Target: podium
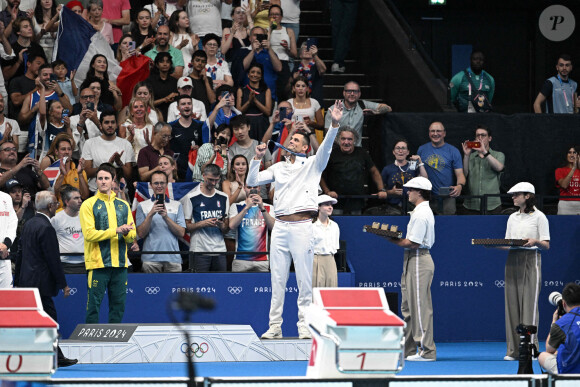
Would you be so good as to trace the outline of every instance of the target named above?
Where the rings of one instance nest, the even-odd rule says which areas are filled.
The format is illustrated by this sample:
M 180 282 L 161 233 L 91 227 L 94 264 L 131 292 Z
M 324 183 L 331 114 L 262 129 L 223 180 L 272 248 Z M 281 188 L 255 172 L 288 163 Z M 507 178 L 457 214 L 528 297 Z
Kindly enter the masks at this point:
M 56 351 L 58 340 L 58 324 L 44 312 L 38 290 L 34 288 L 18 288 L 16 289 L 0 289 L 0 379 L 39 379 L 48 378 L 56 370 L 57 358 Z
M 379 377 L 401 371 L 404 365 L 403 347 L 404 343 L 404 321 L 390 311 L 382 288 L 313 288 L 313 303 L 306 310 L 305 319 L 313 337 L 309 363 L 306 376 L 316 378 L 366 378 Z

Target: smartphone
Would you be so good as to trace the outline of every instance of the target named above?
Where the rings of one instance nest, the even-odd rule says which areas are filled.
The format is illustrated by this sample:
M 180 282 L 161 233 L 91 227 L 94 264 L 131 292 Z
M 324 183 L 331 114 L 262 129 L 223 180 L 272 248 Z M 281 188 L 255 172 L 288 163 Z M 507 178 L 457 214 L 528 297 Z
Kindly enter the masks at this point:
M 268 39 L 267 34 L 256 34 L 256 36 L 257 40 L 261 43 L 263 41 Z
M 57 82 L 57 78 L 56 74 L 52 73 L 51 75 L 50 73 L 50 81 L 53 82 Z
M 309 38 L 306 40 L 306 44 L 308 51 L 313 46 L 318 46 L 318 38 Z
M 441 187 L 440 186 L 438 195 L 441 196 L 449 196 L 451 192 L 451 187 Z
M 227 98 L 228 97 L 230 93 L 227 91 L 225 91 L 221 93 L 221 97 L 223 98 Z
M 403 188 L 403 185 L 401 183 L 397 182 L 395 182 L 395 188 L 399 189 Z
M 477 141 L 467 141 L 466 144 L 467 147 L 472 149 L 475 148 L 477 149 L 481 147 L 481 142 Z
M 161 204 L 163 205 L 165 201 L 165 195 L 163 194 L 155 194 L 156 204 Z
M 281 107 L 279 110 L 279 116 L 280 120 L 282 120 L 286 118 L 287 112 L 287 107 Z
M 251 190 L 250 188 L 249 195 L 256 194 L 256 195 L 259 194 L 257 189 L 256 188 L 252 188 Z
M 95 104 L 93 103 L 95 102 L 87 102 L 86 107 L 86 109 L 94 111 Z
M 129 41 L 129 51 L 135 51 L 136 49 L 136 43 L 135 41 L 131 41 L 130 43 Z
M 294 117 L 295 121 L 298 122 L 304 122 L 304 117 L 302 116 L 298 115 Z

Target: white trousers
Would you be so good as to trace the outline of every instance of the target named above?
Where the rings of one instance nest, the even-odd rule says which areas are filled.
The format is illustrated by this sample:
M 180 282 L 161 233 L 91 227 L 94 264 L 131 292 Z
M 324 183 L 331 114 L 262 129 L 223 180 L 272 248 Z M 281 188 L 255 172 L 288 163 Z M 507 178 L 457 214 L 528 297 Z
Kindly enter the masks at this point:
M 4 260 L 0 260 L 0 288 L 12 288 L 12 280 L 13 280 L 12 276 L 11 263 L 10 259 L 6 259 Z
M 304 316 L 305 308 L 311 304 L 312 298 L 312 274 L 314 253 L 313 252 L 313 225 L 311 220 L 295 222 L 287 222 L 276 219 L 275 225 L 271 234 L 270 262 L 272 293 L 269 320 L 270 325 L 281 325 L 283 321 L 282 316 L 286 287 L 291 263 L 293 260 L 299 293 L 297 302 L 298 306 L 298 326 L 304 325 Z

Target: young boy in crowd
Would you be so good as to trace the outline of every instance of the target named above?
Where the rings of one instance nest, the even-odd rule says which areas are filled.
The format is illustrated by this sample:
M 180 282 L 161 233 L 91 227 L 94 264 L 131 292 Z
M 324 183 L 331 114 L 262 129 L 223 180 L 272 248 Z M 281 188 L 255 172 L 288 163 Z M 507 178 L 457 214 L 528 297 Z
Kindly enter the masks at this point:
M 52 62 L 51 66 L 56 77 L 59 85 L 62 90 L 69 98 L 71 105 L 75 105 L 76 101 L 75 95 L 77 95 L 78 91 L 76 86 L 74 82 L 74 77 L 77 70 L 72 70 L 70 80 L 67 76 L 68 70 L 67 64 L 62 60 L 59 59 Z

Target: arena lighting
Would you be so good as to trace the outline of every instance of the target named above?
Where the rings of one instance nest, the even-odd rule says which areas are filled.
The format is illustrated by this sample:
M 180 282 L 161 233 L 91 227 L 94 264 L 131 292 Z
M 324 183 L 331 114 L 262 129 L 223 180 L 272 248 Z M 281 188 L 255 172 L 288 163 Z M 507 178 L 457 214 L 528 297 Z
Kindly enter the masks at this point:
M 446 4 L 446 0 L 429 0 L 429 5 L 444 5 Z

